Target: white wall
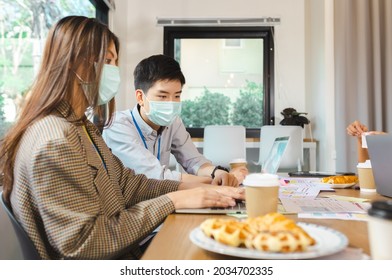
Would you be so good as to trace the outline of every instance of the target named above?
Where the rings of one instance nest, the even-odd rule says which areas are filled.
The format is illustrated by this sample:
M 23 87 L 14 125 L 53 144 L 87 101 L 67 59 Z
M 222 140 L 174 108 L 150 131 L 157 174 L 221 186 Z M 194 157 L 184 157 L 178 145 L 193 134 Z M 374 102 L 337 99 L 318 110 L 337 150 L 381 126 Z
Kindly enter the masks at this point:
M 329 0 L 306 0 L 305 9 L 306 57 L 305 55 L 306 65 L 306 108 L 311 120 L 313 135 L 318 141 L 318 164 L 319 170 L 328 171 L 335 171 L 335 124 L 334 85 L 334 66 L 333 62 L 334 58 L 333 49 L 333 2 Z
M 300 111 L 308 112 L 314 128 L 313 136 L 319 141 L 319 170 L 335 170 L 332 155 L 335 148 L 326 131 L 334 128 L 329 117 L 330 112 L 324 105 L 333 102 L 333 94 L 328 87 L 326 80 L 326 74 L 332 68 L 325 63 L 328 59 L 328 43 L 325 39 L 325 4 L 329 0 L 246 0 L 238 1 L 216 0 L 167 0 L 163 1 L 147 0 L 115 0 L 116 8 L 111 14 L 111 29 L 119 36 L 121 44 L 120 61 L 122 83 L 119 94 L 116 98 L 118 111 L 134 106 L 135 102 L 133 91 L 133 69 L 140 60 L 151 55 L 163 52 L 163 28 L 156 25 L 156 17 L 191 18 L 243 18 L 271 16 L 277 16 L 281 18 L 281 24 L 275 27 L 275 115 L 277 124 L 281 119 L 280 112 L 287 107 L 293 107 Z M 194 75 L 203 75 L 203 73 L 194 73 Z

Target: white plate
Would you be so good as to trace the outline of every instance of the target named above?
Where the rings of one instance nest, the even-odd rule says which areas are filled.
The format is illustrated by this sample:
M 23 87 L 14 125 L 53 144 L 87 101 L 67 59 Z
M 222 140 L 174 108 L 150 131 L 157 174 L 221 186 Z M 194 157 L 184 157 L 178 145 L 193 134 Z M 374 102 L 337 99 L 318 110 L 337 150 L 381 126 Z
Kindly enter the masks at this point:
M 330 228 L 314 224 L 302 223 L 298 223 L 306 232 L 316 240 L 316 245 L 309 247 L 307 251 L 291 253 L 273 253 L 238 247 L 232 247 L 218 242 L 211 238 L 206 236 L 202 231 L 200 227 L 193 229 L 190 234 L 191 241 L 196 245 L 208 251 L 231 256 L 254 259 L 311 259 L 334 254 L 341 251 L 346 248 L 348 244 L 348 240 L 346 236 L 340 232 Z
M 355 181 L 354 183 L 344 184 L 338 184 L 322 183 L 317 183 L 318 185 L 329 186 L 332 188 L 336 189 L 340 189 L 352 187 L 352 186 L 356 185 Z

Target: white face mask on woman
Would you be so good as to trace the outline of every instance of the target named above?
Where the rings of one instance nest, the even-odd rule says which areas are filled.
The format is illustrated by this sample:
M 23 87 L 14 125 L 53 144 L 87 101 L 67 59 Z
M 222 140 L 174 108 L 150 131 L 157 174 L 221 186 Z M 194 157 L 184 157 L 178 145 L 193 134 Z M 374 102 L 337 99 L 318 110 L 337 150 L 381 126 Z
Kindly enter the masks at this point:
M 98 105 L 102 105 L 107 103 L 117 94 L 120 84 L 121 80 L 120 78 L 119 67 L 114 65 L 106 64 L 104 64 L 101 77 L 99 90 L 99 94 Z
M 119 70 L 118 66 L 106 64 L 104 64 L 101 77 L 99 88 L 98 105 L 103 105 L 109 102 L 117 93 L 121 82 Z M 93 106 L 91 89 L 92 83 L 90 82 L 86 82 L 75 72 L 76 75 L 80 81 L 83 91 L 90 105 Z
M 145 96 L 147 101 L 149 102 L 150 111 L 148 112 L 145 111 L 146 116 L 151 120 L 154 124 L 162 126 L 168 126 L 173 122 L 176 117 L 180 115 L 181 111 L 181 102 L 163 101 L 151 101 Z

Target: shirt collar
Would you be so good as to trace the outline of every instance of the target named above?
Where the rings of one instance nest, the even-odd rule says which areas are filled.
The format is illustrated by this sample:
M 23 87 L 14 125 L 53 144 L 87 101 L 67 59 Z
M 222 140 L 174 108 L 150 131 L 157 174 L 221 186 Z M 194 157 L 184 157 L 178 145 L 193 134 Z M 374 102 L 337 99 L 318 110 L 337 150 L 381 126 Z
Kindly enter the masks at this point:
M 137 124 L 141 130 L 143 134 L 148 135 L 152 135 L 156 136 L 157 134 L 157 132 L 146 123 L 142 118 L 140 114 L 140 105 L 138 104 L 133 108 L 132 112 Z

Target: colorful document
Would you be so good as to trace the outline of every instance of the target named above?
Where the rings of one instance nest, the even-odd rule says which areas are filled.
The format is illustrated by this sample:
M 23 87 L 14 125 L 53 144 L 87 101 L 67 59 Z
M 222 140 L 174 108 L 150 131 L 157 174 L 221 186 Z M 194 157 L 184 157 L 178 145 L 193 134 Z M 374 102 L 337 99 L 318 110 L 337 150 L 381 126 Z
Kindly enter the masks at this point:
M 323 212 L 315 212 L 311 213 L 298 213 L 298 218 L 311 219 L 333 219 L 346 220 L 367 221 L 368 219 L 368 215 L 364 213 L 349 213 L 345 212 L 343 213 Z
M 334 212 L 339 212 L 362 213 L 366 213 L 370 207 L 370 203 L 364 203 L 345 201 L 328 198 L 315 198 L 317 199 L 303 198 L 293 199 L 281 198 L 281 202 L 286 211 L 290 212 L 301 213 L 305 213 Z

